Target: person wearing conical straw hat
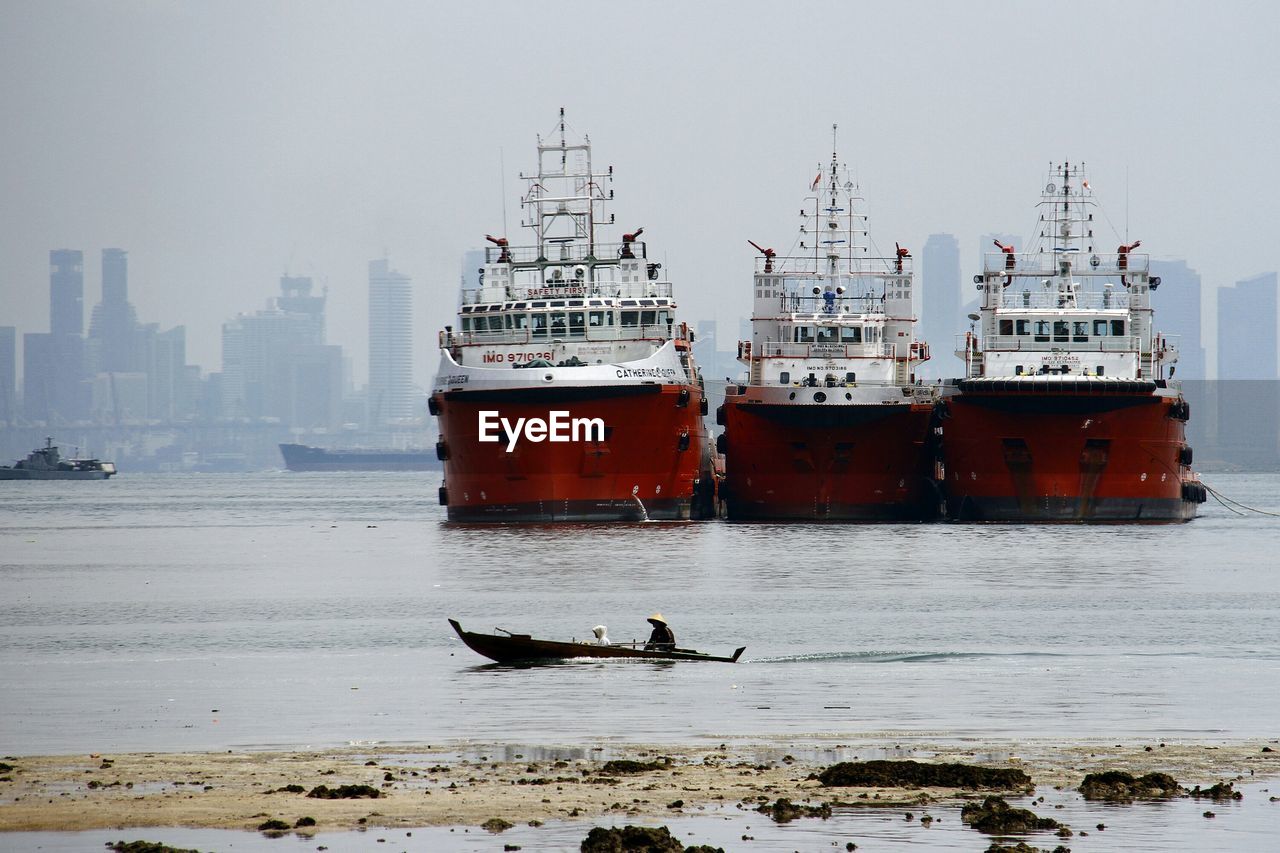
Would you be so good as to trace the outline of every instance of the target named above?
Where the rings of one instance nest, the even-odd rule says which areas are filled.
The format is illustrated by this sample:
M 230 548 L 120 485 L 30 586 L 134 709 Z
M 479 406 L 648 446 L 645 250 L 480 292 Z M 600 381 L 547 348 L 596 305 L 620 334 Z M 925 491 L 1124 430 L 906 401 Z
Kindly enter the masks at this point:
M 646 620 L 653 626 L 651 635 L 645 646 L 645 650 L 670 651 L 675 649 L 675 638 L 673 632 L 660 612 L 656 612 Z

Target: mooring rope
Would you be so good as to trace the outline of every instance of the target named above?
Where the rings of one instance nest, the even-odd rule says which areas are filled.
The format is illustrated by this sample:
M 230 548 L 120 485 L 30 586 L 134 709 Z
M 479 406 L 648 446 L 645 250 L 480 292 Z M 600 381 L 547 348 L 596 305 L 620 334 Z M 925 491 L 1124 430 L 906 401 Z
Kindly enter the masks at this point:
M 1233 506 L 1259 514 L 1274 517 L 1280 517 L 1280 513 L 1272 512 L 1249 506 L 1226 496 L 1222 494 L 1201 480 L 1201 483 L 1209 493 L 1225 507 L 1239 515 L 1245 514 L 1233 508 Z

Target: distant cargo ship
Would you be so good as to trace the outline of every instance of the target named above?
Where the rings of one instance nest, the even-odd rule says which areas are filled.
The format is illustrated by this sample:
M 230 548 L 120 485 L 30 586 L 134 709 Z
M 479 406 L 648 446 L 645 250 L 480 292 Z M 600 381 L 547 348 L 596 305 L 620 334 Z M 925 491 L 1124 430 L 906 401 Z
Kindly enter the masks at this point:
M 102 462 L 96 459 L 63 459 L 57 446 L 52 445 L 52 438 L 46 438 L 46 447 L 34 449 L 26 459 L 18 461 L 12 466 L 0 466 L 0 480 L 61 480 L 65 479 L 80 480 L 99 480 L 108 478 L 116 473 L 115 465 L 110 462 Z
M 441 466 L 434 450 L 357 449 L 333 450 L 297 444 L 279 444 L 287 469 L 291 471 L 408 471 L 439 470 Z

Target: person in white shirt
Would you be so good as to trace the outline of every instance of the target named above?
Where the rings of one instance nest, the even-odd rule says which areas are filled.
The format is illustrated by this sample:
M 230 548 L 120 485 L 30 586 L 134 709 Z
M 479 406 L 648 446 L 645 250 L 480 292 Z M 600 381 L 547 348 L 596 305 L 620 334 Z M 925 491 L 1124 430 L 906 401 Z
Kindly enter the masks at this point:
M 596 638 L 596 644 L 604 646 L 611 644 L 607 636 L 607 628 L 603 625 L 597 625 L 592 630 Z

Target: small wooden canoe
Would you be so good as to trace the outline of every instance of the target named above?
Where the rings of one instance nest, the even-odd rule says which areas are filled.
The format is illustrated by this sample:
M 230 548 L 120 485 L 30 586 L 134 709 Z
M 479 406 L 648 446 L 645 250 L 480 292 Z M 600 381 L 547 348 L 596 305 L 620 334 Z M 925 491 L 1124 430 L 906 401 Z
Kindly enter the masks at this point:
M 737 662 L 746 647 L 738 647 L 731 657 L 714 656 L 689 649 L 678 648 L 668 651 L 645 650 L 642 646 L 613 644 L 607 645 L 534 639 L 528 634 L 483 634 L 465 631 L 457 620 L 449 619 L 450 624 L 465 644 L 478 653 L 499 663 L 556 660 L 575 658 L 620 658 L 654 660 Z

